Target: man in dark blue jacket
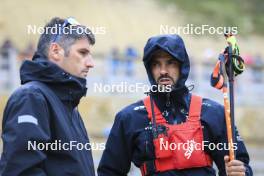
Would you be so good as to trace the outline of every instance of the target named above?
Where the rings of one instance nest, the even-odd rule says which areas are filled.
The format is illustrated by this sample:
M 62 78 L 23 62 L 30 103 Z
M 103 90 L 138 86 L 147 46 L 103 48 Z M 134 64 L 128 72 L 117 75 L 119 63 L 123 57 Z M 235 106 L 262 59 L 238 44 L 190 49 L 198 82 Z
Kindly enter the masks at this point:
M 217 144 L 227 144 L 226 126 L 225 122 L 223 106 L 211 100 L 204 98 L 200 100 L 200 109 L 190 104 L 193 96 L 185 85 L 189 73 L 190 67 L 189 59 L 183 41 L 179 35 L 162 35 L 150 38 L 145 46 L 143 60 L 151 86 L 158 85 L 162 87 L 170 85 L 171 87 L 170 91 L 154 91 L 150 93 L 154 104 L 148 106 L 146 99 L 137 102 L 126 107 L 117 114 L 107 142 L 106 147 L 99 165 L 98 172 L 98 176 L 126 176 L 130 170 L 131 162 L 141 169 L 142 175 L 177 176 L 213 176 L 217 174 L 212 165 L 212 161 L 216 164 L 220 176 L 230 175 L 235 176 L 245 175 L 252 176 L 252 171 L 249 165 L 249 157 L 245 145 L 237 131 L 236 132 L 236 160 L 229 161 L 228 154 L 228 147 L 224 147 L 220 145 L 216 148 L 211 147 Z M 191 157 L 193 150 L 186 155 L 182 155 L 174 149 L 173 154 L 159 151 L 155 140 L 159 134 L 164 135 L 159 141 L 170 140 L 183 140 L 185 132 L 188 136 L 193 129 L 189 127 L 189 131 L 171 133 L 169 129 L 161 126 L 154 131 L 154 121 L 150 120 L 150 117 L 154 118 L 154 114 L 163 118 L 156 121 L 156 127 L 162 119 L 169 127 L 182 128 L 187 128 L 185 124 L 194 124 L 194 122 L 189 122 L 191 118 L 191 108 L 200 110 L 197 115 L 200 127 L 190 135 L 196 137 L 200 130 L 201 141 L 208 142 L 204 144 L 203 151 L 197 155 L 202 157 Z M 149 108 L 156 105 L 157 109 L 153 108 L 153 113 Z M 208 161 L 202 159 L 203 156 L 207 156 Z M 184 166 L 180 161 L 187 161 Z M 185 151 L 181 148 L 181 152 Z M 155 112 L 160 111 L 160 114 Z M 165 161 L 168 165 L 164 164 Z
M 37 51 L 33 57 L 32 61 L 26 61 L 21 65 L 20 74 L 22 86 L 17 89 L 10 97 L 4 111 L 2 127 L 3 152 L 1 156 L 0 167 L 0 176 L 95 176 L 94 167 L 89 139 L 82 119 L 76 107 L 82 97 L 86 95 L 86 77 L 89 69 L 94 67 L 91 54 L 91 48 L 95 41 L 94 36 L 88 28 L 79 24 L 72 18 L 64 19 L 58 18 L 54 18 L 45 26 L 45 30 L 39 39 Z

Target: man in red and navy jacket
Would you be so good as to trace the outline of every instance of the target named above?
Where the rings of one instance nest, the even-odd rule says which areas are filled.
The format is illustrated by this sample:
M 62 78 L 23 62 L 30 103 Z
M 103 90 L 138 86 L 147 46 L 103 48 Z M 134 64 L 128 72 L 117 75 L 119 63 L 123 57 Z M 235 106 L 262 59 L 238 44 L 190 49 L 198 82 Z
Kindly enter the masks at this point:
M 144 54 L 143 61 L 152 87 L 165 87 L 167 91 L 153 91 L 146 98 L 128 106 L 122 110 L 117 114 L 107 142 L 106 147 L 98 168 L 98 176 L 126 176 L 130 170 L 131 162 L 141 169 L 142 175 L 175 176 L 215 176 L 216 172 L 212 165 L 214 161 L 219 171 L 219 176 L 240 176 L 244 175 L 249 176 L 253 175 L 251 167 L 249 165 L 249 157 L 244 143 L 236 129 L 235 133 L 236 141 L 234 147 L 236 154 L 236 159 L 232 161 L 229 160 L 228 153 L 230 147 L 227 141 L 226 126 L 224 112 L 224 107 L 214 101 L 191 94 L 185 85 L 190 69 L 190 64 L 188 55 L 186 51 L 184 43 L 181 37 L 177 35 L 160 35 L 149 39 L 144 49 Z M 167 89 L 169 85 L 171 89 Z

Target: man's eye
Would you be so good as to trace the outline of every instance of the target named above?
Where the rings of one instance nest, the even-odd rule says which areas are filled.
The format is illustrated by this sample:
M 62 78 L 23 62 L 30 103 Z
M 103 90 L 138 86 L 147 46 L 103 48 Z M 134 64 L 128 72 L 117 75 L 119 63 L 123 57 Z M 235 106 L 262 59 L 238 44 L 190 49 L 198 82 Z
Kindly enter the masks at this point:
M 155 62 L 154 62 L 150 65 L 153 67 L 155 67 L 159 64 Z
M 87 53 L 86 51 L 80 51 L 79 53 L 84 56 L 88 54 Z
M 168 64 L 173 65 L 171 64 L 176 65 L 177 63 L 177 62 L 173 60 L 169 61 L 168 60 Z

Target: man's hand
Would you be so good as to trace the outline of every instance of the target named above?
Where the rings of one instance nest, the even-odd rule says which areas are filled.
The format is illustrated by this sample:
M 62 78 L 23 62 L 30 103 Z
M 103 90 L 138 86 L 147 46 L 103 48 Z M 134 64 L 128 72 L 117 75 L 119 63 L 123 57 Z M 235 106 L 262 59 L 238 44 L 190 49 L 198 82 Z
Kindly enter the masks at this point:
M 245 176 L 245 173 L 246 169 L 243 162 L 242 162 L 238 160 L 232 160 L 231 162 L 229 156 L 226 155 L 224 158 L 226 171 L 227 176 Z

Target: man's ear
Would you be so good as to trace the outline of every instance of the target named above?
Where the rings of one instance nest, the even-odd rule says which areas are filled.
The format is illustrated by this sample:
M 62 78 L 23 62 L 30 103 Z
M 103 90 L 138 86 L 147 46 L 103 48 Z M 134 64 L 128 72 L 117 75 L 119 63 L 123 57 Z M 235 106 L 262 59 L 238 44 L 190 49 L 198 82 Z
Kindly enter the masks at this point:
M 55 43 L 51 43 L 49 47 L 48 54 L 48 58 L 52 61 L 56 62 L 60 62 L 63 59 L 64 55 L 64 51 L 63 49 L 59 44 Z

